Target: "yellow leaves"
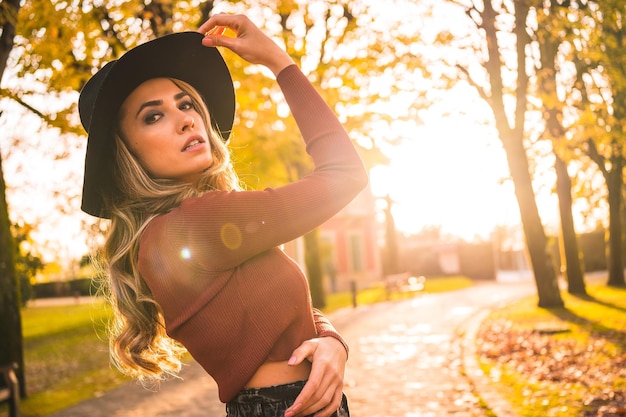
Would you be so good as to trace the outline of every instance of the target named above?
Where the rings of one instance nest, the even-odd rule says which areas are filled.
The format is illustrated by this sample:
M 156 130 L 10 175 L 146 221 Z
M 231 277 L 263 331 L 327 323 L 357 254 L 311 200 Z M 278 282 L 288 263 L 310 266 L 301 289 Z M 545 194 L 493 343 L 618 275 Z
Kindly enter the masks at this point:
M 287 16 L 293 12 L 291 11 L 298 9 L 298 4 L 293 0 L 283 0 L 278 2 L 277 9 L 278 14 L 282 16 Z
M 451 43 L 456 39 L 455 35 L 451 32 L 446 30 L 443 30 L 438 33 L 437 34 L 435 38 L 435 43 L 437 44 L 446 45 Z
M 386 16 L 392 21 L 381 26 L 379 13 L 385 8 L 370 11 L 366 6 L 343 2 L 312 5 L 306 2 L 294 0 L 275 0 L 260 5 L 241 0 L 230 5 L 257 7 L 268 20 L 266 29 L 272 29 L 274 35 L 284 40 L 289 51 L 330 103 L 342 113 L 342 119 L 356 137 L 371 138 L 371 117 L 390 122 L 386 115 L 380 116 L 374 106 L 381 107 L 381 101 L 392 100 L 398 89 L 413 86 L 411 73 L 422 64 L 413 59 L 413 45 L 420 36 L 398 30 L 406 24 L 401 16 Z M 188 29 L 208 4 L 189 1 L 157 0 L 74 1 L 66 0 L 24 0 L 19 19 L 20 50 L 14 54 L 19 76 L 25 78 L 37 74 L 49 93 L 80 89 L 92 73 L 106 62 L 119 57 L 126 49 L 172 28 Z M 241 166 L 244 179 L 247 172 L 266 171 L 279 183 L 293 179 L 293 172 L 300 170 L 308 161 L 304 155 L 296 154 L 298 169 L 275 169 L 299 151 L 296 129 L 291 118 L 283 118 L 285 112 L 278 88 L 261 70 L 244 62 L 228 50 L 223 51 L 237 85 L 238 123 L 232 142 L 236 163 Z M 71 130 L 68 118 L 73 109 L 69 107 L 66 111 L 41 117 L 66 131 Z M 277 13 L 281 26 L 273 25 Z M 384 159 L 372 154 L 372 161 Z M 374 91 L 369 85 L 379 85 Z M 281 123 L 275 124 L 278 115 Z
M 59 37 L 60 32 L 59 28 L 56 26 L 49 26 L 46 30 L 46 34 L 49 40 L 51 41 L 58 40 L 60 36 Z

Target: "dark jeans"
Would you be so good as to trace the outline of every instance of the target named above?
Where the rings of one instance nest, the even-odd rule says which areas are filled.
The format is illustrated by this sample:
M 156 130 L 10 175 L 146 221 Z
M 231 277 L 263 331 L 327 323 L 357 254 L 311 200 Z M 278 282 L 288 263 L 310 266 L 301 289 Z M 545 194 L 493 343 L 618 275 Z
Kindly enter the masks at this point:
M 268 387 L 244 389 L 232 400 L 226 404 L 227 417 L 283 417 L 285 410 L 291 406 L 295 399 L 302 389 L 306 381 L 298 381 L 292 383 Z M 343 394 L 341 406 L 331 417 L 349 417 L 347 398 Z

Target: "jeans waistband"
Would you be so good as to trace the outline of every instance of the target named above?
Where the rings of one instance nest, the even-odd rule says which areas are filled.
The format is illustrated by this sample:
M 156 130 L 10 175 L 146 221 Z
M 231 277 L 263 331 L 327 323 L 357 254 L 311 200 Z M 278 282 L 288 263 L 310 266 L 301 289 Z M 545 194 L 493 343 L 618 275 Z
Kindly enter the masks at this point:
M 247 388 L 240 391 L 234 399 L 229 402 L 234 403 L 250 403 L 259 401 L 259 399 L 280 401 L 293 400 L 300 393 L 306 382 L 305 380 L 285 384 L 258 388 Z

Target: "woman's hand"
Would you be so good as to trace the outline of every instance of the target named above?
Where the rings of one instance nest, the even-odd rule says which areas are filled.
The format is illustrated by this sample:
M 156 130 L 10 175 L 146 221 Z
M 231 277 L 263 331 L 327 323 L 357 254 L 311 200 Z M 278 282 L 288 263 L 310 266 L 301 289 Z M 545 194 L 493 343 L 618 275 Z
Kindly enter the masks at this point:
M 202 33 L 205 37 L 202 41 L 203 45 L 210 47 L 214 47 L 219 46 L 228 48 L 245 60 L 253 64 L 260 64 L 266 66 L 276 75 L 283 69 L 293 63 L 293 61 L 286 52 L 260 30 L 249 18 L 244 15 L 215 14 L 199 27 L 198 32 Z M 220 31 L 212 31 L 217 27 L 227 27 L 236 33 L 236 37 L 234 38 L 220 34 Z
M 286 410 L 285 417 L 293 417 L 304 416 L 315 413 L 315 417 L 329 417 L 341 406 L 344 374 L 347 357 L 346 351 L 342 343 L 334 337 L 321 337 L 306 341 L 294 351 L 288 364 L 295 365 L 305 360 L 309 360 L 313 364 L 309 379 L 291 407 Z

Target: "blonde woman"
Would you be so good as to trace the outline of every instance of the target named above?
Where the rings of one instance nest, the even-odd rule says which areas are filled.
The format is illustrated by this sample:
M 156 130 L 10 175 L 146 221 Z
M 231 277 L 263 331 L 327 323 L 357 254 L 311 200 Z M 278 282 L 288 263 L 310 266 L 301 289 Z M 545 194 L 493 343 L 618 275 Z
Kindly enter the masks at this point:
M 215 15 L 196 31 L 169 35 L 134 48 L 96 73 L 80 93 L 79 106 L 81 120 L 88 134 L 82 209 L 91 215 L 111 219 L 104 252 L 112 303 L 118 320 L 111 337 L 112 359 L 121 370 L 144 381 L 176 373 L 180 367 L 179 354 L 184 347 L 216 381 L 228 416 L 349 416 L 347 401 L 342 392 L 347 346 L 322 313 L 312 308 L 306 276 L 278 246 L 310 231 L 338 212 L 367 184 L 367 176 L 359 157 L 340 123 L 290 57 L 243 15 Z M 264 65 L 275 74 L 316 168 L 309 176 L 286 186 L 258 191 L 240 191 L 225 142 L 232 128 L 235 108 L 233 83 L 227 67 L 215 46 L 227 47 L 250 63 Z M 236 39 L 210 33 L 217 27 L 228 27 L 238 34 Z

